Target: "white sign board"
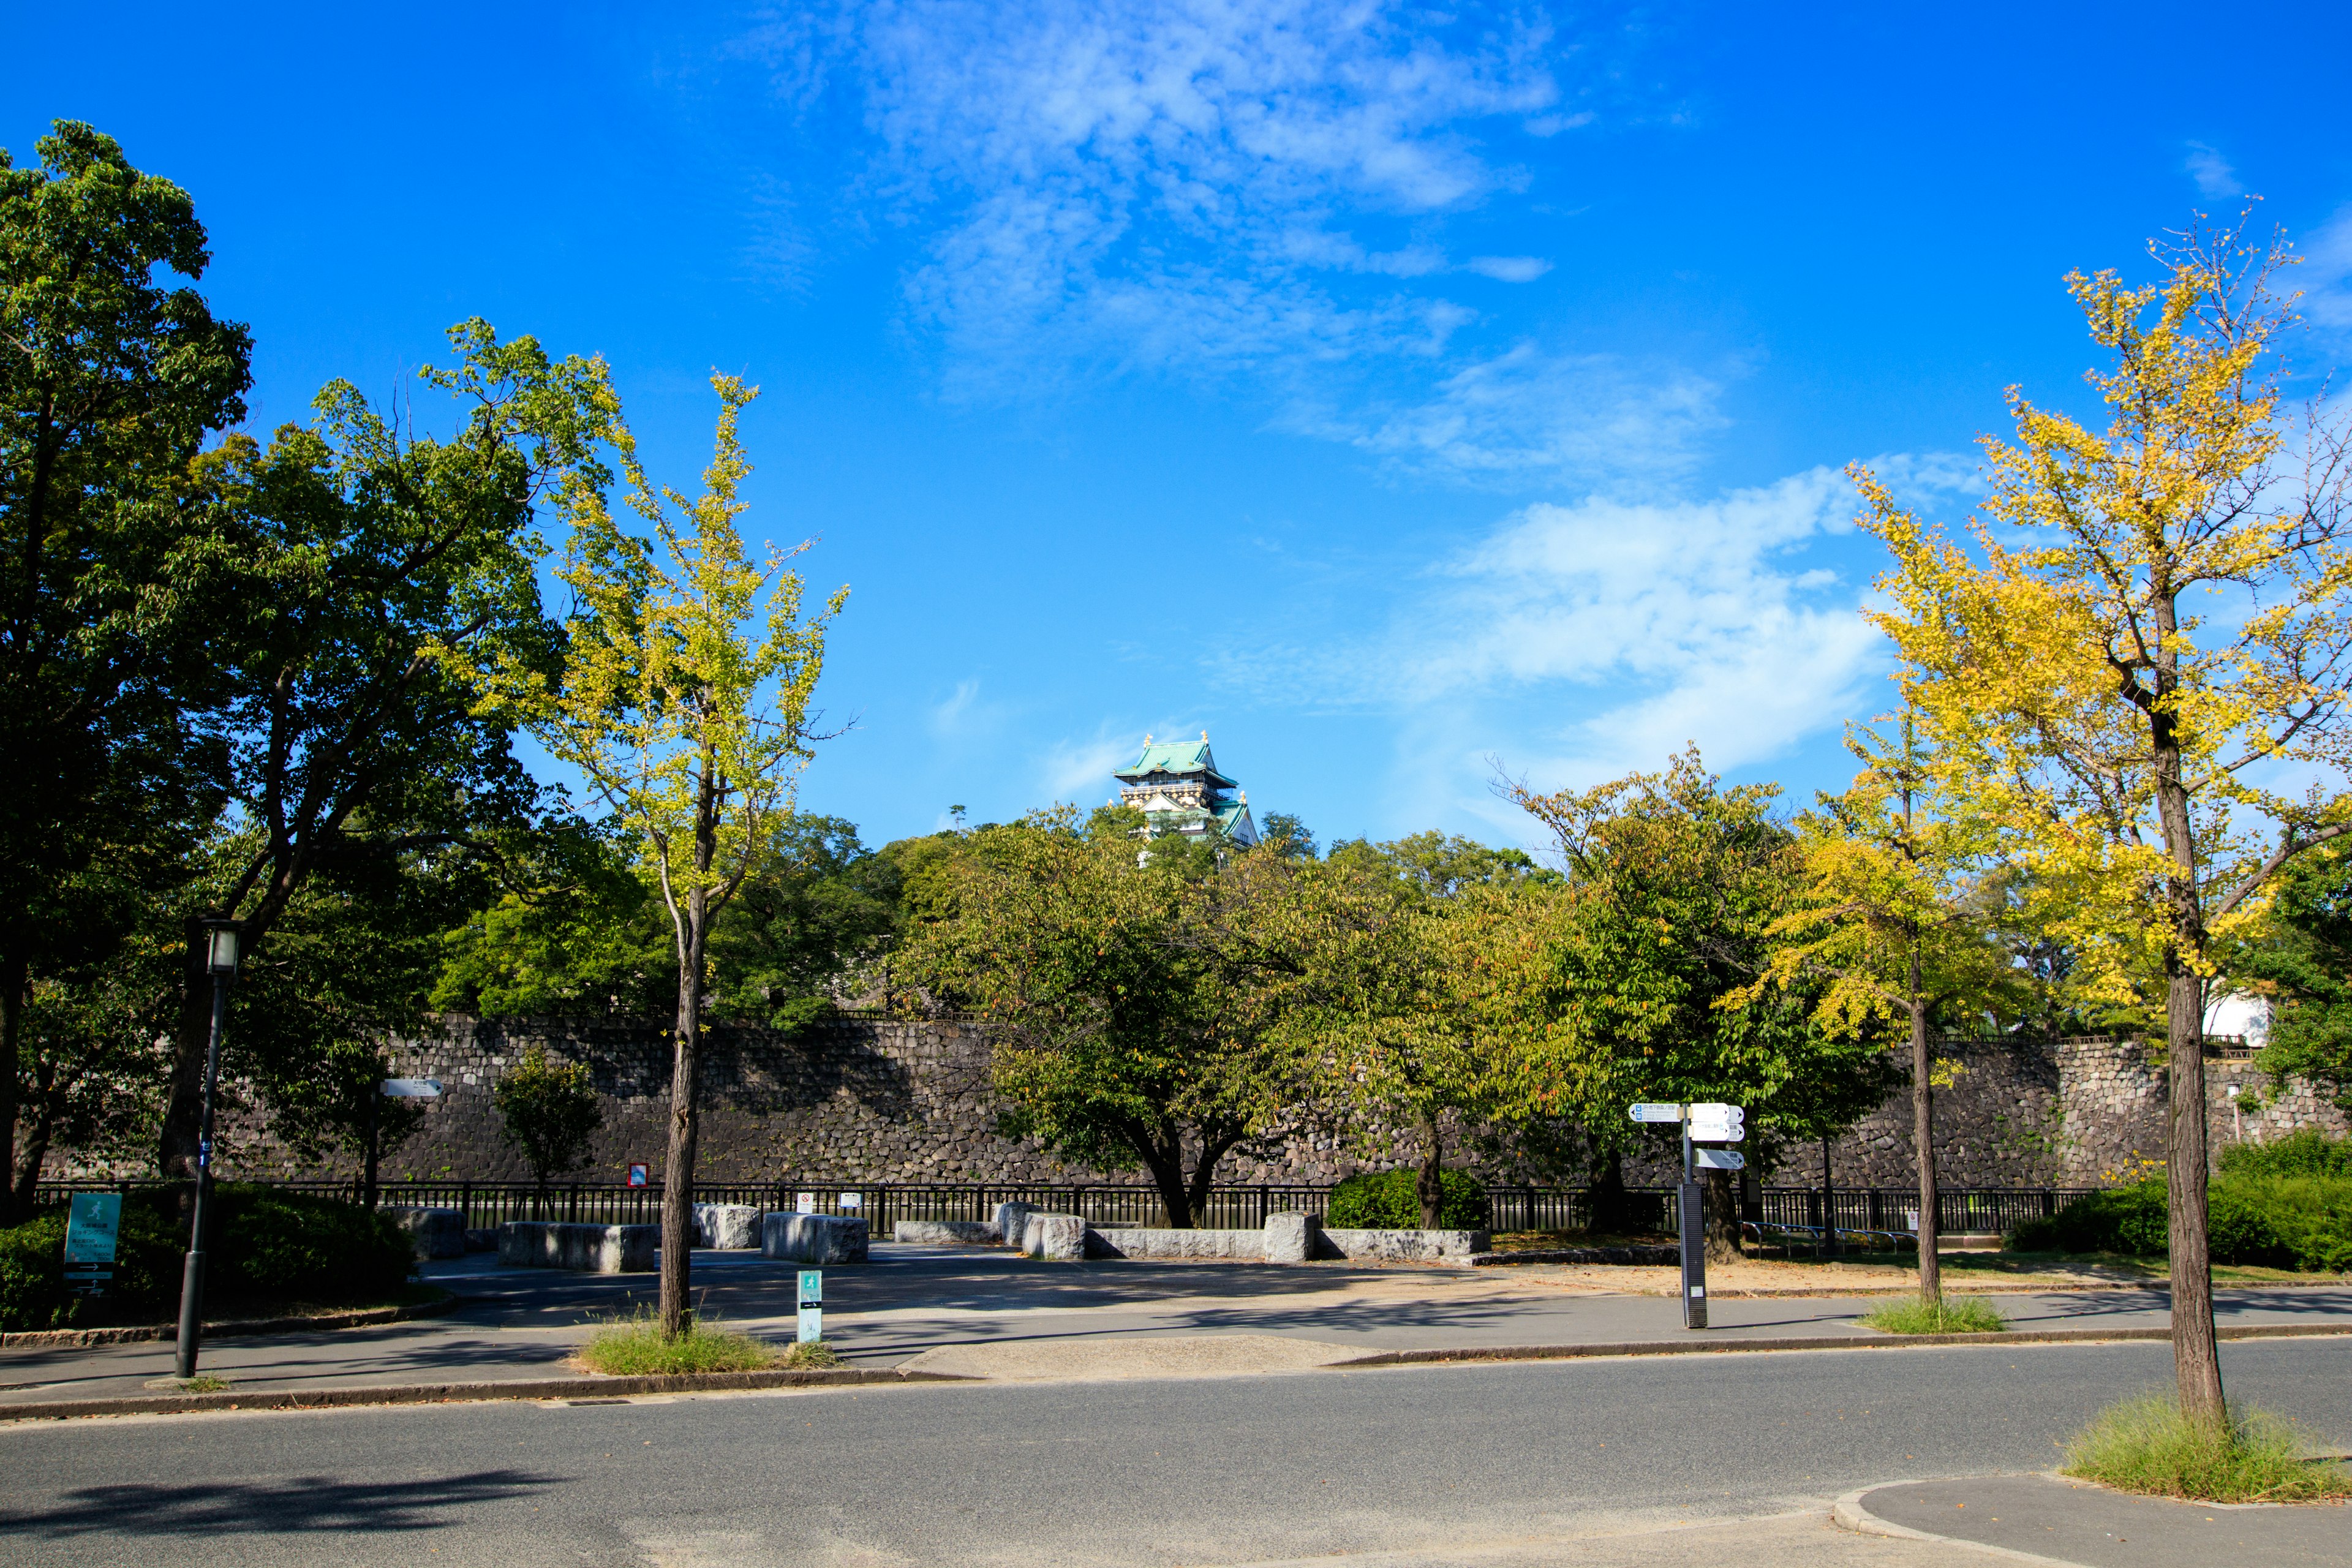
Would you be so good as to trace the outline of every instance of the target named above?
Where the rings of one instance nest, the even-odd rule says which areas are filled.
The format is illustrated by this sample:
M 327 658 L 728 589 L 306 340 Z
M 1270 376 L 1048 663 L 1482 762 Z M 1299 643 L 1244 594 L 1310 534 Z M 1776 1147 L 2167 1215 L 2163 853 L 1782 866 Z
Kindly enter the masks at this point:
M 1676 1103 L 1638 1102 L 1631 1106 L 1631 1119 L 1638 1122 L 1676 1122 L 1682 1120 L 1681 1107 Z
M 803 1215 L 814 1215 L 816 1211 L 816 1195 L 813 1193 L 804 1192 L 797 1194 L 796 1205 L 796 1212 Z
M 1744 1155 L 1737 1151 L 1700 1148 L 1693 1151 L 1695 1163 L 1698 1168 L 1734 1171 L 1742 1170 L 1745 1164 Z
M 380 1094 L 391 1098 L 438 1098 L 442 1093 L 442 1087 L 438 1080 L 425 1079 L 388 1079 L 380 1083 Z
M 862 1209 L 862 1194 L 857 1192 L 845 1192 L 839 1194 L 838 1206 L 845 1211 L 856 1211 Z
M 1717 1103 L 1693 1104 L 1690 1110 L 1689 1135 L 1693 1140 L 1702 1142 L 1741 1142 L 1745 1134 L 1743 1108 Z

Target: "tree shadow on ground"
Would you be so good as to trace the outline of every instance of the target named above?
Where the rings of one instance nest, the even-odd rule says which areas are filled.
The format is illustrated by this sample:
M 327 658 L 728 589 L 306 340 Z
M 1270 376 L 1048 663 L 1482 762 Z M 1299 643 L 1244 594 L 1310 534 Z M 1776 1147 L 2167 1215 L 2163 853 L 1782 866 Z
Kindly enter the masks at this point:
M 326 1476 L 273 1478 L 265 1481 L 209 1480 L 184 1484 L 120 1483 L 66 1491 L 47 1504 L 0 1510 L 0 1531 L 54 1540 L 87 1536 L 172 1537 L 231 1533 L 303 1534 L 400 1531 L 436 1529 L 457 1523 L 463 1510 L 481 1504 L 512 1500 L 560 1483 L 560 1478 L 503 1469 L 406 1480 L 347 1481 Z

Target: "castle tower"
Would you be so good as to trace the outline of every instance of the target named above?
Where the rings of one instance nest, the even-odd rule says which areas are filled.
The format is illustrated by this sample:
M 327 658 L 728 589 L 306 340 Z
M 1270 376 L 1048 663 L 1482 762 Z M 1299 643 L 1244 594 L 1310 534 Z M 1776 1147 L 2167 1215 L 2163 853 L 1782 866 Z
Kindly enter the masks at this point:
M 1118 804 L 1137 807 L 1147 813 L 1148 832 L 1153 837 L 1173 832 L 1199 837 L 1213 820 L 1225 837 L 1244 847 L 1260 841 L 1246 805 L 1246 795 L 1234 780 L 1217 770 L 1205 730 L 1198 742 L 1155 742 L 1148 735 L 1139 759 L 1115 772 L 1121 784 Z

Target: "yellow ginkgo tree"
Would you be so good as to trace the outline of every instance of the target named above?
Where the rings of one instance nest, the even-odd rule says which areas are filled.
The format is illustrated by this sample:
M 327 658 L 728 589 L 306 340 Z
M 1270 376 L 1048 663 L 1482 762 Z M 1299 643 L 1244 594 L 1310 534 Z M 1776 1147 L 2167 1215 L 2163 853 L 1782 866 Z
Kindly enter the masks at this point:
M 552 755 L 574 768 L 635 842 L 639 870 L 658 891 L 674 926 L 678 972 L 662 1227 L 659 1315 L 665 1335 L 687 1331 L 702 1012 L 709 983 L 708 944 L 713 922 L 760 858 L 768 837 L 790 816 L 800 773 L 812 757 L 812 700 L 823 663 L 827 629 L 849 592 L 837 589 L 815 614 L 803 616 L 804 579 L 789 563 L 809 546 L 748 554 L 735 520 L 746 508 L 738 492 L 751 468 L 738 435 L 739 414 L 758 394 L 734 376 L 712 376 L 722 406 L 701 495 L 691 500 L 647 479 L 625 428 L 615 434 L 630 508 L 653 529 L 650 541 L 618 527 L 599 488 L 579 482 L 564 497 L 572 531 L 559 575 L 574 595 L 563 681 L 540 697 L 530 728 Z
M 1940 1069 L 1931 1049 L 1930 1023 L 1939 1011 L 1974 1012 L 1985 999 L 2017 984 L 1989 927 L 1982 889 L 1994 837 L 1964 797 L 1940 796 L 1935 772 L 1922 763 L 1936 750 L 1915 712 L 1904 712 L 1881 730 L 1857 727 L 1848 742 L 1863 766 L 1850 787 L 1799 815 L 1796 825 L 1803 868 L 1801 891 L 1769 930 L 1775 942 L 1768 971 L 1739 999 L 1776 988 L 1810 998 L 1815 1023 L 1834 1037 L 1861 1039 L 1900 1028 L 1907 1038 L 1918 1199 L 1917 1239 L 1920 1298 L 1930 1306 L 1941 1304 L 1934 1099 Z
M 2086 378 L 2109 410 L 2103 431 L 2010 393 L 2015 440 L 1987 439 L 1989 494 L 1964 538 L 1927 527 L 1863 475 L 1868 525 L 1894 555 L 1874 619 L 1897 643 L 1903 689 L 1938 740 L 1927 762 L 1939 793 L 1971 801 L 2036 905 L 2029 914 L 2072 950 L 2081 1002 L 2163 1025 L 2169 1079 L 2168 1179 L 2172 1331 L 2182 1413 L 2216 1426 L 2226 1419 L 2213 1327 L 2208 1247 L 2203 1015 L 2216 939 L 2258 914 L 2274 875 L 2296 855 L 2352 827 L 2341 774 L 2352 751 L 2345 705 L 2352 647 L 2342 433 L 2310 399 L 2290 409 L 2281 337 L 2294 324 L 2293 300 L 2275 287 L 2293 252 L 2249 234 L 2244 221 L 2231 228 L 2198 227 L 2151 247 L 2158 279 L 2134 288 L 2108 270 L 2066 280 L 2110 366 Z

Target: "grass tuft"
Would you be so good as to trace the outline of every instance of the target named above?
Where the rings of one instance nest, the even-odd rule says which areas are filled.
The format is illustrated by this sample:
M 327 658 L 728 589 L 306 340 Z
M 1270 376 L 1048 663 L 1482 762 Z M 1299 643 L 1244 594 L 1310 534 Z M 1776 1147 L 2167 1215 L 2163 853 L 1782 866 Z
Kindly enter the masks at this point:
M 2063 1473 L 2128 1491 L 2221 1503 L 2309 1501 L 2352 1497 L 2352 1472 L 2332 1460 L 2304 1458 L 2295 1429 L 2279 1416 L 2233 1407 L 2227 1425 L 2219 1430 L 2184 1420 L 2171 1396 L 2151 1394 L 2108 1407 L 2069 1443 Z
M 740 1331 L 725 1328 L 716 1318 L 695 1317 L 685 1334 L 671 1339 L 663 1335 L 658 1319 L 649 1308 L 641 1308 L 634 1317 L 605 1321 L 579 1353 L 579 1360 L 593 1371 L 611 1375 L 675 1374 L 761 1370 L 775 1363 L 779 1354 L 773 1347 Z
M 783 1364 L 792 1369 L 824 1369 L 839 1367 L 846 1363 L 830 1346 L 820 1340 L 795 1343 L 784 1356 Z
M 1946 1298 L 1933 1304 L 1914 1297 L 1885 1305 L 1860 1318 L 1861 1324 L 1883 1331 L 1900 1334 L 1938 1334 L 1999 1332 L 2010 1328 L 2009 1319 L 1989 1302 L 1979 1297 L 1964 1295 Z
M 180 1391 L 191 1394 L 205 1394 L 225 1392 L 231 1386 L 227 1379 L 210 1374 L 199 1373 L 184 1380 L 177 1380 Z

